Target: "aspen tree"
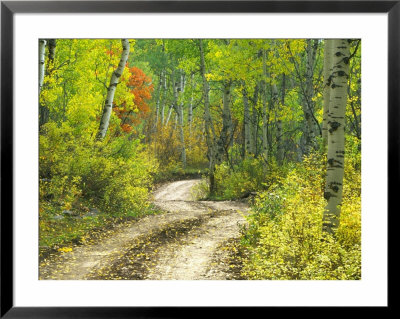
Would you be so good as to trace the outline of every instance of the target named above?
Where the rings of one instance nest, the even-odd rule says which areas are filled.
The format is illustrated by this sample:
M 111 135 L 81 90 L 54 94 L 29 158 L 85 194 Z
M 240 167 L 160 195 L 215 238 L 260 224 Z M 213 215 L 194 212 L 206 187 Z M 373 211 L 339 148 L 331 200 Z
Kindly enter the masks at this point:
M 174 101 L 173 103 L 173 107 L 177 115 L 177 119 L 179 130 L 181 154 L 181 160 L 184 168 L 185 166 L 186 168 L 186 151 L 184 135 L 183 124 L 184 117 L 183 110 L 183 103 L 179 103 L 179 94 L 182 94 L 184 90 L 185 84 L 184 76 L 183 72 L 181 72 L 180 77 L 180 84 L 175 77 L 175 69 L 173 72 L 173 81 L 175 81 L 174 85 L 173 86 L 173 97 Z
M 280 115 L 280 111 L 279 98 L 278 89 L 276 83 L 272 83 L 271 87 L 272 91 L 272 108 L 275 114 L 276 131 L 277 151 L 277 156 L 276 156 L 278 164 L 281 165 L 283 156 L 281 139 L 282 131 L 282 122 L 279 117 Z
M 324 54 L 323 77 L 324 81 L 323 100 L 323 117 L 322 130 L 323 148 L 325 149 L 327 145 L 328 139 L 328 118 L 329 110 L 330 96 L 331 88 L 330 90 L 331 82 L 331 78 L 330 76 L 332 72 L 332 44 L 333 40 L 329 39 L 325 39 L 324 44 Z
M 281 117 L 282 107 L 284 105 L 285 101 L 285 90 L 286 82 L 285 75 L 283 72 L 282 77 L 282 92 L 281 103 L 277 102 L 275 109 L 276 119 L 277 117 L 276 124 L 277 130 L 276 134 L 277 146 L 277 159 L 278 165 L 282 165 L 284 156 L 284 148 L 282 140 L 283 133 L 282 132 L 282 121 Z M 276 101 L 278 101 L 278 97 L 276 94 Z
M 163 74 L 162 84 L 163 86 L 163 94 L 161 99 L 160 116 L 160 120 L 162 127 L 165 123 L 164 124 L 165 118 L 165 104 L 167 89 L 167 83 L 166 70 Z
M 251 152 L 254 157 L 258 156 L 257 146 L 258 134 L 258 113 L 257 109 L 258 95 L 260 86 L 258 82 L 255 86 L 254 91 L 253 97 L 250 99 L 252 103 L 252 108 L 250 125 L 251 137 L 251 144 L 250 142 Z
M 244 125 L 244 143 L 245 155 L 247 156 L 251 154 L 252 150 L 251 144 L 252 144 L 251 140 L 250 121 L 250 112 L 248 98 L 246 87 L 246 85 L 244 81 L 242 81 L 242 91 L 244 110 L 244 119 L 243 117 Z
M 45 54 L 46 44 L 46 40 L 42 39 L 40 40 L 39 41 L 39 93 L 40 93 L 42 88 L 44 79 L 45 71 Z
M 306 68 L 305 81 L 305 85 L 303 95 L 303 102 L 302 104 L 305 122 L 304 128 L 305 142 L 305 154 L 309 154 L 311 151 L 316 149 L 315 130 L 316 122 L 314 115 L 314 103 L 312 99 L 314 95 L 313 79 L 314 73 L 314 68 L 316 56 L 317 46 L 317 42 L 313 43 L 311 39 L 308 39 L 307 42 L 306 53 L 307 57 Z
M 223 97 L 222 124 L 222 128 L 219 140 L 218 139 L 217 146 L 216 163 L 219 164 L 223 161 L 225 150 L 231 137 L 232 131 L 232 122 L 230 106 L 230 99 L 231 81 L 227 81 L 223 83 Z
M 327 166 L 327 172 L 324 196 L 327 202 L 323 216 L 323 232 L 333 234 L 339 225 L 342 199 L 344 167 L 345 143 L 344 129 L 345 123 L 345 114 L 347 101 L 348 87 L 350 53 L 349 48 L 349 40 L 345 39 L 332 40 L 332 57 L 333 68 L 330 76 L 331 80 L 330 91 L 330 101 L 328 127 L 328 143 Z
M 116 70 L 112 74 L 111 78 L 110 83 L 107 89 L 107 95 L 103 110 L 103 113 L 100 122 L 99 131 L 98 129 L 97 138 L 102 140 L 106 135 L 108 128 L 111 115 L 113 102 L 116 89 L 120 78 L 126 65 L 128 59 L 130 48 L 129 39 L 121 39 L 123 50 L 121 56 L 120 61 Z
M 46 67 L 45 64 L 45 54 L 47 41 L 43 39 L 39 40 L 39 97 L 42 90 L 44 81 Z M 39 100 L 39 127 L 40 127 L 48 121 L 49 114 L 49 110 L 46 106 L 41 104 Z
M 163 86 L 163 78 L 164 70 L 161 70 L 159 77 L 159 79 L 157 91 L 156 105 L 156 109 L 155 114 L 156 112 L 155 122 L 153 130 L 155 131 L 157 127 L 159 121 L 160 107 L 160 103 L 162 94 Z
M 193 92 L 196 88 L 196 84 L 194 81 L 194 73 L 192 73 L 191 76 L 191 86 L 192 92 L 191 90 L 191 95 L 188 112 L 188 117 L 189 133 L 189 137 L 192 137 L 192 130 L 193 114 L 193 110 L 194 92 Z
M 268 120 L 267 99 L 267 94 L 266 81 L 267 77 L 266 58 L 266 51 L 267 50 L 263 49 L 262 54 L 263 81 L 262 82 L 262 114 L 263 118 L 262 131 L 262 143 L 264 162 L 268 162 L 268 126 L 269 118 Z
M 167 126 L 169 122 L 172 112 L 173 108 L 173 104 L 172 103 L 169 107 L 167 117 L 165 122 L 165 126 Z
M 216 152 L 215 147 L 215 132 L 212 121 L 210 112 L 209 91 L 209 87 L 208 82 L 206 77 L 204 52 L 203 43 L 202 39 L 199 40 L 200 58 L 200 72 L 202 77 L 203 87 L 204 113 L 205 131 L 206 141 L 208 149 L 209 167 L 210 188 L 210 192 L 212 195 L 215 191 L 215 155 Z

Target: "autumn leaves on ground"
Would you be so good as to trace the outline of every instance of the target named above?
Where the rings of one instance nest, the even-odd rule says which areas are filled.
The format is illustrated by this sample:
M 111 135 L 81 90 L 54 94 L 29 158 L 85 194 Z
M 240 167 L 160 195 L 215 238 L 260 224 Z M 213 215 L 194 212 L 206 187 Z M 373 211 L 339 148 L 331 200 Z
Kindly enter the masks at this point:
M 233 274 L 231 268 L 236 266 L 230 259 L 236 251 L 231 241 L 238 239 L 240 226 L 245 223 L 244 215 L 247 210 L 247 205 L 239 202 L 223 201 L 194 201 L 191 193 L 192 187 L 200 180 L 188 180 L 169 183 L 159 188 L 154 195 L 154 202 L 157 207 L 164 209 L 166 213 L 148 216 L 137 221 L 127 223 L 111 232 L 104 238 L 93 243 L 83 245 L 75 248 L 69 252 L 46 259 L 40 267 L 40 279 L 180 279 L 184 280 L 205 279 L 225 279 L 240 275 L 240 273 Z
M 181 39 L 120 39 L 41 39 L 39 45 L 39 278 L 45 280 L 120 280 L 185 280 L 312 279 L 361 279 L 361 92 L 360 39 L 273 39 Z

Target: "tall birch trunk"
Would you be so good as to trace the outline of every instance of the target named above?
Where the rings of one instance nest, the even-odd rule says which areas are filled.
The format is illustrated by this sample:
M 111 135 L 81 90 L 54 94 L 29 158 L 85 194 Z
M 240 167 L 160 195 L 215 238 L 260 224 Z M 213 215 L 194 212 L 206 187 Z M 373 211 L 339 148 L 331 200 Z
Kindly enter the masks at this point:
M 163 84 L 163 76 L 164 70 L 161 70 L 159 78 L 159 81 L 157 89 L 156 108 L 156 113 L 155 122 L 154 126 L 153 131 L 156 131 L 158 125 L 160 112 L 160 103 L 162 94 Z
M 314 69 L 316 54 L 317 47 L 313 44 L 311 39 L 308 39 L 307 42 L 306 52 L 307 56 L 306 69 L 305 83 L 305 87 L 303 97 L 303 101 L 302 106 L 305 120 L 304 124 L 305 146 L 305 154 L 309 154 L 311 151 L 316 149 L 315 130 L 316 125 L 314 115 L 314 104 L 312 100 L 314 94 L 313 81 Z
M 332 46 L 333 40 L 325 39 L 324 44 L 324 54 L 323 77 L 324 81 L 323 100 L 323 114 L 322 133 L 323 147 L 325 151 L 328 141 L 328 123 L 329 119 L 328 118 L 329 112 L 330 94 L 331 90 L 330 88 L 331 84 L 332 64 Z
M 39 92 L 40 94 L 43 85 L 45 72 L 45 54 L 46 44 L 46 40 L 42 39 L 40 40 L 39 41 Z
M 165 126 L 167 126 L 169 122 L 172 112 L 173 108 L 173 105 L 170 105 L 167 116 L 165 123 Z
M 130 47 L 129 40 L 127 39 L 121 39 L 123 50 L 121 56 L 120 61 L 116 70 L 112 74 L 111 78 L 110 83 L 107 89 L 107 95 L 103 111 L 97 136 L 98 139 L 103 139 L 106 135 L 108 128 L 111 115 L 113 102 L 116 89 L 120 78 L 126 65 L 128 59 Z
M 175 131 L 178 123 L 178 115 L 176 112 L 175 115 L 174 124 L 173 131 Z
M 277 129 L 277 161 L 278 165 L 282 165 L 284 157 L 284 149 L 282 139 L 283 135 L 282 130 L 282 119 L 281 121 L 282 106 L 284 105 L 285 101 L 286 79 L 285 75 L 283 72 L 282 79 L 282 92 L 281 103 L 277 103 L 276 110 L 277 123 L 276 121 Z
M 41 104 L 40 101 L 40 93 L 41 93 L 44 81 L 46 67 L 45 64 L 45 52 L 47 40 L 42 39 L 40 40 L 39 41 L 39 127 L 40 127 L 48 121 L 49 114 L 49 110 L 46 106 Z
M 181 102 L 178 109 L 179 111 L 178 115 L 178 119 L 179 123 L 178 122 L 180 133 L 181 153 L 181 158 L 183 167 L 186 168 L 187 161 L 186 160 L 186 144 L 184 134 L 184 106 L 183 102 Z M 181 77 L 181 94 L 183 94 L 186 86 L 185 74 L 184 74 L 182 70 Z
M 160 116 L 160 121 L 162 126 L 164 125 L 165 117 L 165 101 L 167 90 L 167 83 L 166 70 L 164 70 L 163 79 L 163 94 L 161 99 Z
M 181 159 L 183 167 L 185 168 L 186 166 L 186 151 L 184 135 L 183 124 L 184 115 L 183 114 L 183 104 L 179 102 L 179 93 L 183 93 L 185 84 L 184 78 L 184 74 L 182 72 L 180 78 L 180 82 L 175 82 L 175 70 L 173 73 L 173 79 L 175 83 L 173 87 L 174 108 L 177 115 L 177 123 L 179 128 L 180 144 Z
M 266 81 L 267 77 L 266 58 L 266 51 L 264 48 L 262 52 L 263 70 L 262 92 L 262 114 L 263 118 L 262 131 L 262 150 L 264 160 L 267 164 L 269 155 L 268 148 L 268 125 L 269 119 L 268 121 L 267 99 L 267 94 Z
M 347 39 L 338 39 L 332 41 L 332 57 L 333 69 L 330 75 L 331 79 L 330 103 L 328 127 L 328 139 L 327 172 L 324 196 L 327 202 L 323 216 L 323 230 L 325 233 L 334 234 L 339 225 L 342 199 L 344 167 L 345 143 L 344 129 L 345 127 L 345 116 L 347 100 L 349 71 L 349 62 L 350 56 L 349 43 Z
M 223 89 L 223 109 L 222 116 L 223 124 L 220 137 L 218 141 L 217 146 L 216 163 L 219 164 L 223 161 L 224 155 L 229 144 L 232 131 L 232 122 L 230 106 L 230 96 L 231 82 L 224 82 Z
M 192 136 L 192 128 L 193 114 L 193 110 L 194 92 L 192 92 L 196 89 L 196 85 L 194 82 L 194 73 L 192 73 L 191 76 L 191 88 L 192 90 L 191 95 L 188 112 L 188 116 L 189 134 L 190 139 Z
M 243 98 L 244 112 L 244 144 L 245 156 L 251 155 L 252 148 L 251 145 L 252 141 L 251 137 L 250 124 L 251 119 L 250 116 L 250 112 L 248 98 L 246 87 L 244 81 L 242 83 L 243 86 L 242 91 Z
M 251 100 L 252 102 L 252 111 L 250 125 L 251 137 L 251 141 L 250 145 L 251 149 L 251 153 L 254 154 L 254 157 L 258 156 L 257 144 L 258 136 L 258 112 L 256 106 L 257 106 L 258 98 L 259 84 L 256 84 L 255 88 L 254 89 L 254 94 Z
M 200 60 L 200 72 L 202 77 L 203 87 L 204 113 L 205 131 L 206 143 L 208 148 L 209 168 L 210 194 L 214 194 L 215 192 L 215 132 L 212 121 L 210 112 L 209 93 L 209 87 L 208 82 L 205 75 L 206 74 L 204 52 L 202 39 L 199 40 Z
M 280 118 L 281 115 L 279 101 L 279 96 L 277 87 L 275 83 L 274 82 L 271 86 L 272 90 L 272 108 L 275 114 L 276 133 L 277 149 L 277 153 L 276 158 L 279 165 L 283 164 L 282 163 L 283 152 L 282 151 L 282 144 L 281 140 L 282 132 L 282 122 Z
M 186 168 L 186 163 L 187 165 L 186 158 L 186 148 L 184 134 L 183 125 L 184 125 L 183 121 L 184 117 L 183 111 L 183 107 L 181 106 L 179 109 L 178 119 L 178 123 L 180 135 L 181 153 L 181 159 L 183 167 Z

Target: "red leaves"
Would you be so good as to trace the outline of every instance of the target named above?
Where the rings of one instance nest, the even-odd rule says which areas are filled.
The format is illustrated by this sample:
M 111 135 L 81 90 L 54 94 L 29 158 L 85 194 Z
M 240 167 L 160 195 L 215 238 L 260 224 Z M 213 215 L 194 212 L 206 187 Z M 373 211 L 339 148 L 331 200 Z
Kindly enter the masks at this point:
M 114 109 L 118 117 L 122 120 L 121 124 L 121 128 L 124 132 L 128 133 L 132 131 L 132 125 L 140 123 L 142 119 L 146 118 L 150 110 L 148 103 L 147 101 L 151 99 L 151 95 L 154 89 L 152 83 L 151 78 L 146 75 L 142 70 L 136 67 L 131 67 L 133 68 L 129 68 L 130 75 L 128 79 L 121 79 L 126 82 L 126 84 L 130 91 L 134 96 L 134 103 L 138 111 L 137 113 L 125 109 L 125 102 L 120 105 Z

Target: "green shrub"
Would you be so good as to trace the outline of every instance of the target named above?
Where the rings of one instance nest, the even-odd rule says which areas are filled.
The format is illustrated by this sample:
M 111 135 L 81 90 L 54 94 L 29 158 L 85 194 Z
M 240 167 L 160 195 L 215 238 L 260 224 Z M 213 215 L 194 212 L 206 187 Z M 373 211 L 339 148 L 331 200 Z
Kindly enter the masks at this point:
M 251 279 L 325 279 L 361 279 L 361 245 L 360 172 L 355 169 L 355 163 L 350 160 L 346 162 L 341 222 L 335 238 L 322 234 L 322 216 L 326 202 L 323 197 L 325 163 L 320 156 L 314 155 L 307 158 L 292 169 L 282 182 L 257 196 L 253 213 L 249 218 L 249 225 L 242 238 L 242 243 L 248 251 L 248 256 L 243 269 L 243 275 Z
M 223 199 L 236 199 L 246 197 L 252 193 L 267 189 L 272 185 L 277 184 L 286 174 L 286 168 L 278 167 L 276 163 L 272 161 L 267 166 L 263 159 L 249 157 L 232 167 L 226 162 L 216 166 L 215 177 L 217 188 L 216 193 L 216 197 Z
M 155 172 L 157 165 L 146 153 L 137 141 L 131 141 L 126 137 L 116 137 L 111 140 L 96 141 L 88 134 L 80 136 L 66 124 L 59 127 L 52 123 L 46 124 L 40 137 L 40 154 L 39 158 L 40 176 L 40 202 L 50 201 L 61 210 L 66 209 L 68 210 L 82 203 L 96 207 L 112 215 L 129 214 L 137 214 L 148 205 L 147 196 L 152 184 L 152 177 Z
M 225 162 L 216 166 L 215 175 L 215 180 L 217 187 L 216 192 L 216 196 L 222 199 L 233 199 L 245 197 L 250 193 L 259 189 L 264 181 L 263 165 L 261 161 L 256 159 L 247 159 L 232 168 Z

